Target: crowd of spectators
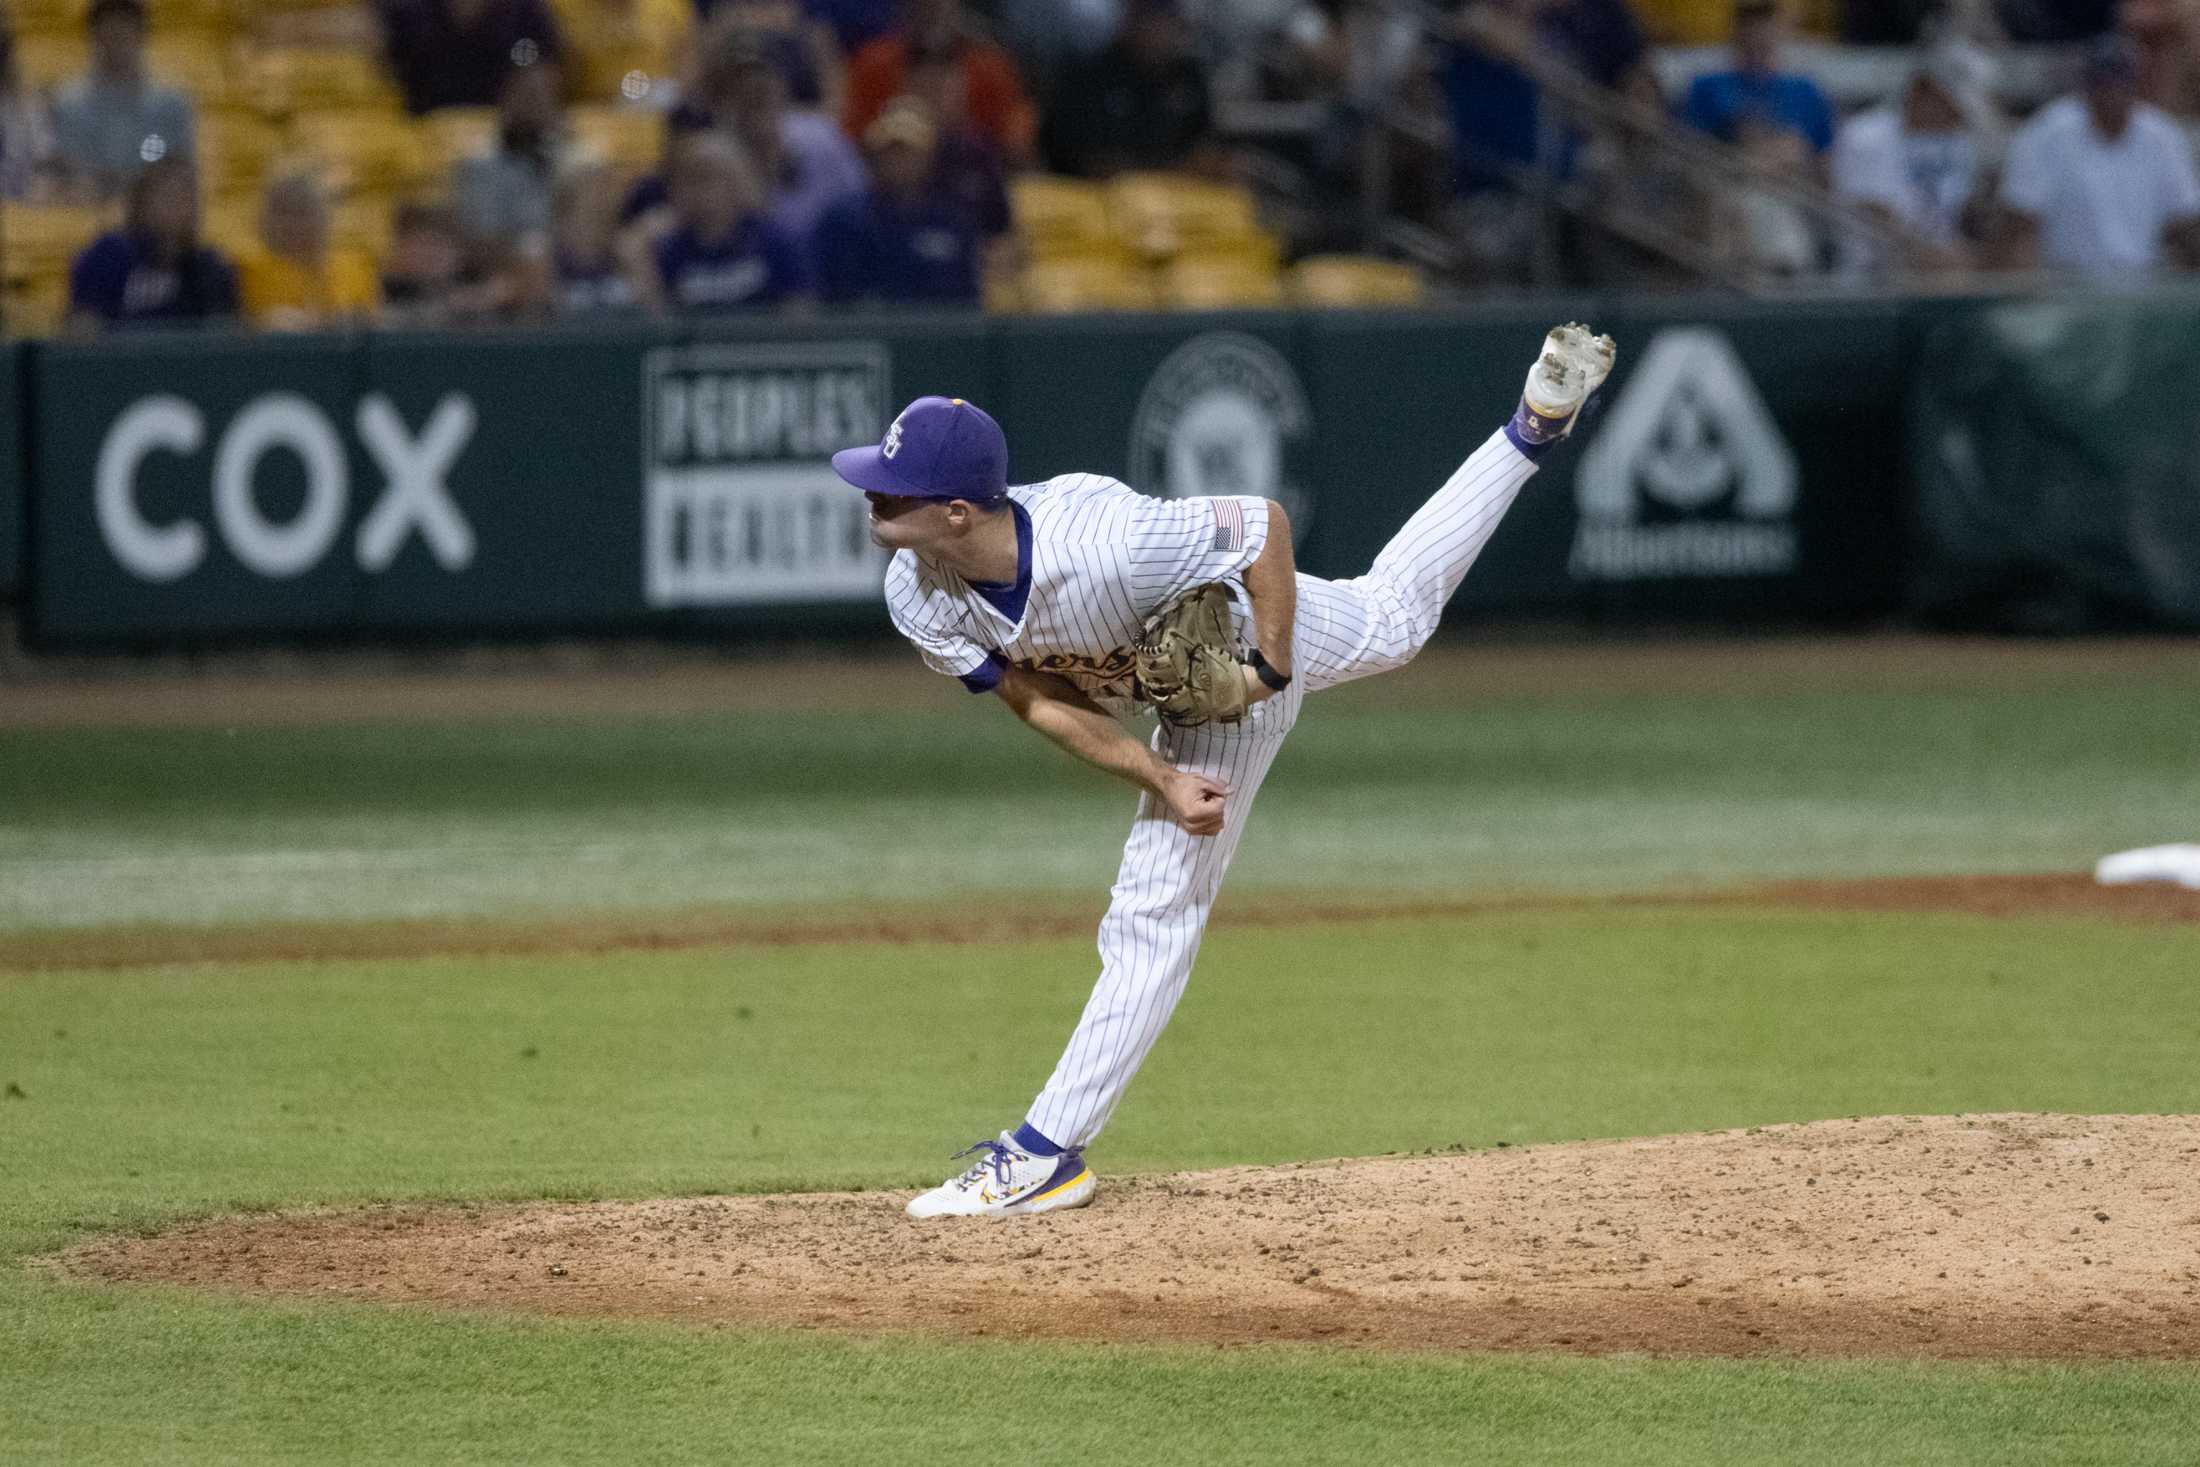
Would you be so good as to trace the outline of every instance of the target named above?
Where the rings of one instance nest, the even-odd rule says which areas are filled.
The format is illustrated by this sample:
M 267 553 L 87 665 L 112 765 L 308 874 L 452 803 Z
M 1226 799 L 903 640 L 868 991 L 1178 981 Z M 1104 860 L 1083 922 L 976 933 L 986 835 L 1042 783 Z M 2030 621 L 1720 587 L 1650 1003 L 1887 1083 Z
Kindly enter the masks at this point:
M 2037 3 L 2033 0 L 1880 0 L 1851 7 L 1847 32 L 1854 40 L 1903 42 L 1910 62 L 1889 95 L 1844 114 L 1792 47 L 1792 7 L 1779 0 L 1731 0 L 1727 57 L 1667 92 L 1626 9 L 1615 0 L 1471 0 L 1442 74 L 1459 147 L 1466 220 L 1458 229 L 1499 275 L 1519 266 L 1521 239 L 1505 233 L 1505 198 L 1557 187 L 1593 188 L 1602 219 L 1647 225 L 1693 242 L 1702 258 L 1751 275 L 1906 283 L 1993 271 L 2039 272 L 2096 285 L 2129 284 L 2200 266 L 2200 192 L 2194 185 L 2195 112 L 2200 100 L 2200 3 L 2184 0 Z M 1564 57 L 1575 75 L 1726 147 L 1735 169 L 1695 174 L 1637 136 L 1598 137 L 1576 120 L 1540 116 L 1545 91 L 1513 48 L 1491 44 L 1490 16 L 1500 14 L 1545 54 Z M 2003 70 L 2014 46 L 2037 43 L 2067 88 L 2034 107 L 2014 106 Z M 1671 261 L 1611 247 L 1607 237 L 1590 273 L 1601 284 L 1648 283 Z M 1594 218 L 1577 233 L 1603 235 Z
M 0 193 L 10 200 L 115 201 L 120 224 L 87 244 L 69 272 L 68 312 L 83 327 L 241 317 L 261 327 L 807 309 L 814 305 L 975 305 L 1016 259 L 1008 186 L 1025 169 L 1096 180 L 1130 169 L 1244 177 L 1250 151 L 1294 173 L 1315 205 L 1303 234 L 1318 242 L 1371 186 L 1387 210 L 1456 240 L 1462 279 L 1513 279 L 1548 238 L 1553 190 L 1588 191 L 1568 267 L 1604 283 L 1652 282 L 1673 260 L 1597 224 L 1645 220 L 1737 269 L 1858 282 L 1993 268 L 2046 270 L 2105 282 L 2200 266 L 2200 191 L 2188 128 L 2200 95 L 2200 0 L 1853 0 L 1841 14 L 1849 39 L 1908 44 L 1915 64 L 1893 95 L 1845 114 L 1793 53 L 1786 0 L 1719 0 L 1726 58 L 1673 87 L 1662 81 L 1650 39 L 1675 0 L 1463 0 L 1448 32 L 1392 0 L 1001 0 L 981 19 L 956 0 L 523 0 L 378 0 L 356 14 L 409 114 L 493 107 L 494 135 L 431 188 L 394 201 L 378 258 L 334 242 L 331 182 L 309 159 L 279 159 L 265 174 L 257 240 L 228 252 L 203 239 L 193 100 L 149 75 L 147 0 L 89 0 L 84 72 L 42 95 L 20 82 L 12 26 L 0 11 Z M 591 153 L 569 122 L 574 97 L 611 98 L 654 119 L 663 146 L 638 175 Z M 2008 43 L 2062 43 L 2077 69 L 2073 88 L 2020 118 L 2004 104 L 1996 67 Z M 1538 71 L 1536 56 L 1661 127 L 1603 132 Z M 1240 104 L 1292 106 L 1315 121 L 1274 137 L 1227 130 L 1222 114 Z M 1718 145 L 1739 167 L 1715 187 L 1659 131 Z M 1391 123 L 1402 108 L 1445 120 L 1445 142 Z

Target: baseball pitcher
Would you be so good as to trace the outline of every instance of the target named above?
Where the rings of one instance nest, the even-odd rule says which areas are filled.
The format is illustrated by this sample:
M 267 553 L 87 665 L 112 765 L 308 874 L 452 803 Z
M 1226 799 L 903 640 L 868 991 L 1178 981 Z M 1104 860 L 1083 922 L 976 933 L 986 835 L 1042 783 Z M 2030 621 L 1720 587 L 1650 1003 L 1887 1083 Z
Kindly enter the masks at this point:
M 902 411 L 879 444 L 837 452 L 834 469 L 868 497 L 872 539 L 893 552 L 884 586 L 893 622 L 931 667 L 999 700 L 1031 729 L 1143 792 L 1098 938 L 1102 972 L 1063 1055 L 1019 1127 L 970 1148 L 971 1167 L 907 1204 L 911 1217 L 1034 1213 L 1088 1204 L 1097 1182 L 1083 1158 L 1168 1021 L 1189 977 L 1205 926 L 1263 778 L 1310 692 L 1405 665 L 1427 643 L 1445 606 L 1545 452 L 1568 434 L 1615 361 L 1612 340 L 1571 324 L 1550 331 L 1514 416 L 1459 467 L 1357 579 L 1333 581 L 1297 574 L 1284 509 L 1257 497 L 1156 499 L 1102 475 L 1069 474 L 1035 485 L 1009 486 L 1005 437 L 991 416 L 962 399 L 920 398 Z M 1143 707 L 1160 718 L 1151 741 L 1138 740 L 1120 719 Z

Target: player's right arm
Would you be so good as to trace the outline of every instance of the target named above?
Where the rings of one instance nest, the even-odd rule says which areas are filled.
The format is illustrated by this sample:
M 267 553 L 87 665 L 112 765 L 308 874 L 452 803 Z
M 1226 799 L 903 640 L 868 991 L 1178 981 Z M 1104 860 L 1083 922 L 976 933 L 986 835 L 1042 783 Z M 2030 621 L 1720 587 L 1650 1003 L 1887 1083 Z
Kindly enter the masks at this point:
M 1019 719 L 1074 756 L 1152 794 L 1176 823 L 1195 836 L 1211 836 L 1222 830 L 1227 785 L 1208 777 L 1175 769 L 1129 732 L 1122 723 L 1064 678 L 1011 666 L 1002 668 L 995 692 Z

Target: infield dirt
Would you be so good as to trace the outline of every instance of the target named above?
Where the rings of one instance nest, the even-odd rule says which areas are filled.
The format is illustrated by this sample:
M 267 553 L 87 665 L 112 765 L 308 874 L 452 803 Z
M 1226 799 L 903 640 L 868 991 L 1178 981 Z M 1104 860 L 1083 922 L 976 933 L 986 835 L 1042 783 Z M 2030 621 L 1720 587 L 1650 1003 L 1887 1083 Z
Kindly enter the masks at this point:
M 841 1330 L 1242 1344 L 1292 1339 L 1377 1347 L 1612 1353 L 2194 1358 L 2200 1355 L 2200 1117 L 2010 1115 L 1879 1117 L 1658 1138 L 1104 1179 L 1098 1206 L 1039 1218 L 912 1223 L 899 1213 L 905 1194 L 861 1193 L 244 1216 L 149 1237 L 105 1240 L 70 1252 L 61 1267 L 77 1275 L 285 1295 Z
M 847 942 L 971 944 L 1084 935 L 1101 915 L 1088 899 L 1026 898 L 1012 907 L 956 909 L 943 915 L 936 903 L 605 913 L 564 920 L 497 918 L 98 928 L 0 934 L 0 973 L 131 967 L 162 963 L 381 959 L 470 954 L 555 954 Z M 1510 911 L 1658 906 L 1698 906 L 2072 918 L 2136 924 L 2200 924 L 2200 892 L 2167 883 L 2103 886 L 2082 872 L 1805 880 L 1631 893 L 1492 892 L 1450 898 L 1261 893 L 1225 900 L 1214 914 L 1216 928 L 1261 930 L 1359 919 L 1469 916 Z

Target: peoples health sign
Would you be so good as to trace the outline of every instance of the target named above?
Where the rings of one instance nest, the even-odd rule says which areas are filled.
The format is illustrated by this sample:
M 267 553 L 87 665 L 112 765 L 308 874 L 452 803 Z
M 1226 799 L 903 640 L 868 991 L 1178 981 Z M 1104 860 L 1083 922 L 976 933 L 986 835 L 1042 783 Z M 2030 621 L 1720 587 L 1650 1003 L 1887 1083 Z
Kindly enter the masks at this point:
M 860 341 L 697 346 L 653 351 L 644 358 L 644 597 L 652 609 L 877 599 L 886 554 L 869 542 L 867 502 L 831 469 L 830 454 L 841 447 L 880 440 L 890 413 L 889 354 L 883 343 Z

